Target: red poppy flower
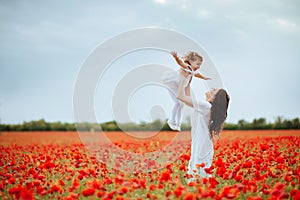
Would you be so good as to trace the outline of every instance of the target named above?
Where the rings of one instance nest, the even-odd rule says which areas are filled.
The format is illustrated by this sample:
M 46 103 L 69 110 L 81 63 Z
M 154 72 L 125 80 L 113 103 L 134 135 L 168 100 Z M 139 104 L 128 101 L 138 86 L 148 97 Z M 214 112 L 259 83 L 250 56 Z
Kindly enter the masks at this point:
M 183 200 L 193 200 L 194 198 L 194 194 L 192 193 L 186 193 L 184 197 L 183 196 Z
M 159 180 L 162 182 L 166 182 L 170 180 L 171 180 L 171 175 L 169 171 L 165 171 L 163 172 L 162 172 Z
M 86 188 L 88 189 L 84 189 L 82 192 L 83 196 L 88 197 L 86 196 L 91 196 L 95 194 L 95 189 L 93 188 Z

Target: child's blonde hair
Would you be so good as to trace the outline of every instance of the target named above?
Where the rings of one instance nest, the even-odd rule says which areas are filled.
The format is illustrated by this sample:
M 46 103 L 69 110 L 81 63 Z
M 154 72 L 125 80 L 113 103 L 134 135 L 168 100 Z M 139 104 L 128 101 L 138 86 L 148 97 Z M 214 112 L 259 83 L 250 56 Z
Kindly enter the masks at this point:
M 195 61 L 197 59 L 201 59 L 199 60 L 203 61 L 203 57 L 198 53 L 196 52 L 190 51 L 182 57 L 184 62 L 188 64 L 190 64 L 189 62 L 190 60 Z

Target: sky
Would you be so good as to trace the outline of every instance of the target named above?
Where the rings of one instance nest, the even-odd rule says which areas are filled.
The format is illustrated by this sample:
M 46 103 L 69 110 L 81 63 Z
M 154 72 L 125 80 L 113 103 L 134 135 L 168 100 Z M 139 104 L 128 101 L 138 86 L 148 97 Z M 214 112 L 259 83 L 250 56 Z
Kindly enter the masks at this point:
M 43 118 L 48 121 L 74 122 L 73 94 L 75 83 L 83 63 L 95 48 L 110 38 L 131 30 L 148 27 L 156 27 L 175 31 L 185 35 L 202 46 L 212 60 L 222 79 L 224 87 L 230 95 L 231 99 L 227 121 L 234 123 L 241 119 L 251 121 L 255 118 L 263 117 L 272 122 L 278 115 L 288 119 L 299 117 L 300 105 L 300 92 L 299 88 L 300 60 L 299 52 L 300 40 L 300 2 L 296 0 L 213 0 L 209 1 L 193 0 L 149 0 L 115 1 L 16 1 L 12 1 L 0 1 L 0 115 L 1 123 L 19 123 Z M 176 70 L 176 64 L 168 53 L 155 51 L 137 51 L 116 61 L 98 84 L 95 94 L 95 113 L 99 122 L 109 121 L 113 119 L 111 108 L 112 87 L 122 75 L 135 66 L 151 62 L 161 62 Z M 129 108 L 134 121 L 149 121 L 149 113 L 153 117 L 163 109 L 167 116 L 172 107 L 172 101 L 164 89 L 153 86 L 135 92 L 130 101 Z

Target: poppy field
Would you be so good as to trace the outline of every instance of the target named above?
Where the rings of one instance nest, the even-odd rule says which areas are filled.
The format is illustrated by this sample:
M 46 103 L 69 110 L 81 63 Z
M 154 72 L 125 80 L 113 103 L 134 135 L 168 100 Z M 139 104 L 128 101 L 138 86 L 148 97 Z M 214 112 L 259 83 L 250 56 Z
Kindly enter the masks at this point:
M 255 131 L 223 131 L 220 138 L 215 145 L 213 163 L 210 168 L 205 168 L 204 164 L 199 163 L 198 168 L 203 167 L 210 177 L 201 178 L 194 182 L 186 183 L 186 174 L 190 153 L 190 148 L 186 148 L 184 152 L 171 163 L 167 164 L 159 169 L 148 172 L 138 172 L 134 171 L 130 173 L 114 169 L 99 160 L 87 150 L 76 132 L 0 132 L 0 199 L 107 199 L 182 199 L 186 200 L 199 199 L 247 199 L 251 200 L 268 199 L 300 199 L 300 148 L 300 130 L 275 130 Z M 180 134 L 181 140 L 171 144 L 177 147 L 173 151 L 180 146 L 189 146 L 190 140 L 190 132 L 161 132 L 147 140 L 138 140 L 127 137 L 119 132 L 107 132 L 106 135 L 113 144 L 126 151 L 137 153 L 142 153 L 160 150 L 171 141 L 175 134 Z M 119 162 L 127 162 L 125 158 Z M 172 155 L 172 151 L 167 153 Z

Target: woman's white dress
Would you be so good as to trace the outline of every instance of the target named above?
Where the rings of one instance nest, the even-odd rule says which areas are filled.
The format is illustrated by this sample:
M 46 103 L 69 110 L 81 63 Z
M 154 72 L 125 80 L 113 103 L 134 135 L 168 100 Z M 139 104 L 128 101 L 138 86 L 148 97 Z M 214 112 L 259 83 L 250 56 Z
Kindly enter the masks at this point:
M 210 112 L 211 104 L 206 101 L 198 99 L 194 96 L 192 96 L 193 104 L 193 108 L 194 112 L 192 113 L 191 120 L 191 155 L 188 167 L 188 174 L 193 175 L 193 178 L 188 179 L 188 182 L 193 181 L 198 176 L 194 176 L 198 174 L 201 178 L 211 176 L 205 172 L 204 168 L 207 168 L 211 167 L 214 152 L 212 140 L 210 139 L 208 126 L 210 117 Z M 205 167 L 203 168 L 198 166 L 198 169 L 196 164 L 199 164 L 204 163 Z
M 204 169 L 205 168 L 209 168 L 211 166 L 214 152 L 213 145 L 209 135 L 208 125 L 210 117 L 210 112 L 211 104 L 203 99 L 198 96 L 200 95 L 192 95 L 193 107 L 193 112 L 191 118 L 191 139 L 192 137 L 191 146 L 191 155 L 188 167 L 188 174 L 194 175 L 194 178 L 189 178 L 187 181 L 189 182 L 195 180 L 195 175 L 199 175 L 201 177 L 206 177 L 211 176 L 206 173 Z M 173 94 L 175 98 L 178 90 L 178 86 L 180 81 L 180 76 L 179 71 L 171 71 L 173 72 L 168 72 L 164 74 L 163 78 L 163 82 L 169 89 L 171 94 Z M 188 84 L 192 75 L 192 74 L 186 77 L 184 84 L 184 89 Z M 197 168 L 196 164 L 200 164 L 202 163 L 206 164 L 204 168 L 198 168 Z M 199 85 L 196 87 L 199 89 Z M 176 99 L 175 101 L 180 101 Z M 196 92 L 200 90 L 196 90 Z

